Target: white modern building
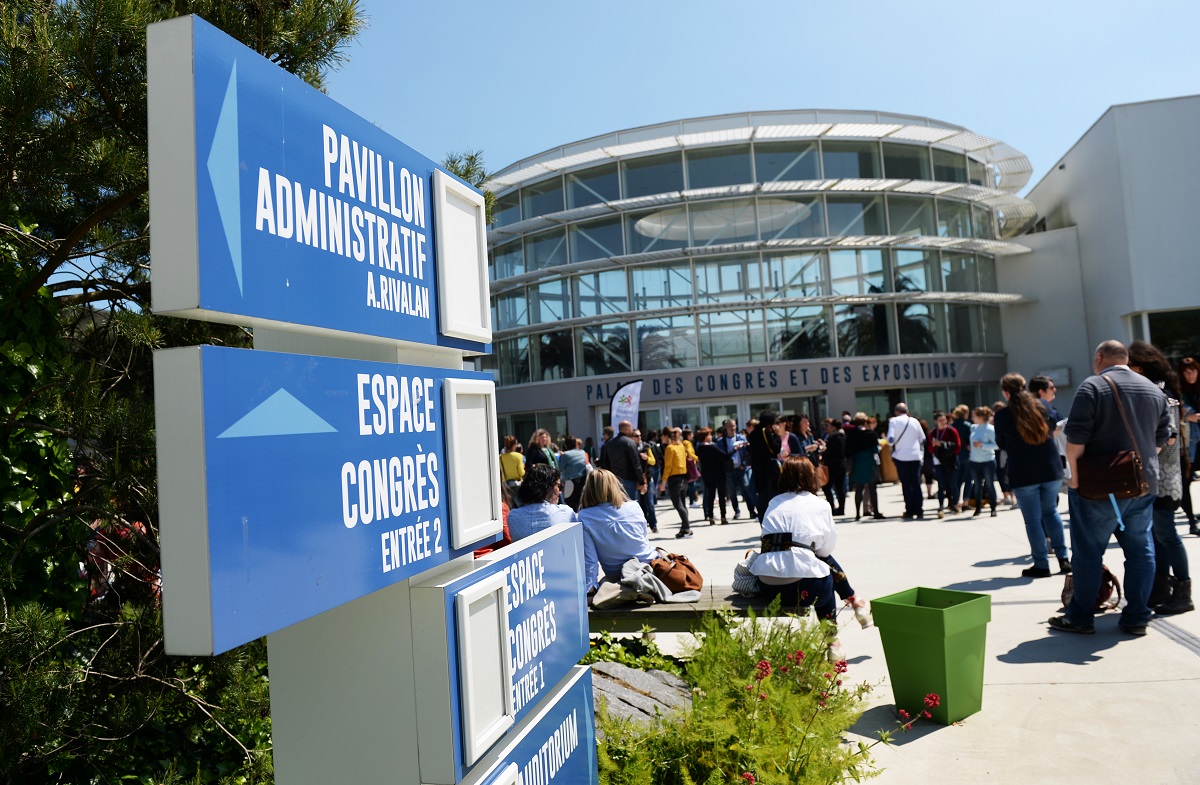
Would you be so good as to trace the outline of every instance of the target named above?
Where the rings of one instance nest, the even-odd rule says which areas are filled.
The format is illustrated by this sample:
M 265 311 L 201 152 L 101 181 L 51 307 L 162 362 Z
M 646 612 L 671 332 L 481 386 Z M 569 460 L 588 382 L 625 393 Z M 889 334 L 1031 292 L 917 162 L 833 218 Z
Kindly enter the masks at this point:
M 1003 340 L 1010 368 L 1027 374 L 1034 370 L 1051 371 L 1071 388 L 1091 373 L 1091 350 L 1106 338 L 1150 340 L 1173 357 L 1200 351 L 1200 265 L 1191 231 L 1200 207 L 1200 152 L 1195 141 L 1200 130 L 1200 95 L 1112 106 L 1027 194 L 1040 216 L 1033 230 L 1018 240 L 1032 251 L 1012 257 L 997 270 L 1000 288 L 1022 295 L 1026 301 L 1008 306 L 1003 317 Z
M 886 415 L 899 399 L 923 415 L 961 403 L 989 403 L 999 397 L 998 380 L 1008 370 L 1054 375 L 1064 396 L 1089 372 L 1091 348 L 1105 338 L 1151 337 L 1179 351 L 1200 329 L 1187 220 L 1200 200 L 1200 152 L 1188 143 L 1200 124 L 1200 96 L 1111 108 L 1027 196 L 1018 197 L 1033 172 L 1025 156 L 1001 141 L 930 118 L 872 112 L 809 110 L 735 114 L 684 120 L 617 132 L 548 150 L 498 171 L 487 185 L 498 197 L 489 231 L 495 352 L 485 363 L 497 376 L 501 431 L 525 439 L 536 427 L 583 436 L 596 434 L 605 423 L 611 393 L 628 381 L 643 379 L 642 426 L 715 424 L 728 415 L 743 420 L 763 409 L 823 416 L 857 410 Z

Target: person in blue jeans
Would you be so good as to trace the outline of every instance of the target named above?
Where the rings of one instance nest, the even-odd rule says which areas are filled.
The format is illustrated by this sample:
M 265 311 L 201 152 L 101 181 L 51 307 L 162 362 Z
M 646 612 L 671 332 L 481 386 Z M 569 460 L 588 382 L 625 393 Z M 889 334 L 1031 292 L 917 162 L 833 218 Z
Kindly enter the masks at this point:
M 1034 565 L 1022 571 L 1022 577 L 1039 578 L 1051 576 L 1046 540 L 1050 539 L 1061 573 L 1071 572 L 1062 521 L 1057 509 L 1062 477 L 1062 466 L 1054 436 L 1055 424 L 1048 411 L 1026 388 L 1026 381 L 1020 374 L 1010 373 L 1001 378 L 1001 388 L 1008 404 L 995 413 L 994 424 L 997 444 L 1008 453 L 1008 468 L 1014 494 L 1023 516 Z
M 993 413 L 989 407 L 983 406 L 975 409 L 973 413 L 974 424 L 970 431 L 970 441 L 971 449 L 969 457 L 974 483 L 975 510 L 972 517 L 980 515 L 985 494 L 991 510 L 991 517 L 997 516 L 997 503 L 995 489 L 995 474 L 996 468 L 995 455 L 998 447 L 995 436 L 995 430 L 989 421 Z
M 1071 476 L 1067 486 L 1071 522 L 1074 593 L 1063 615 L 1050 618 L 1049 625 L 1054 631 L 1094 634 L 1094 601 L 1101 582 L 1102 562 L 1109 541 L 1114 535 L 1125 556 L 1125 600 L 1118 627 L 1128 635 L 1145 636 L 1151 612 L 1147 602 L 1154 577 L 1155 563 L 1152 536 L 1152 505 L 1158 490 L 1158 448 L 1165 446 L 1170 438 L 1167 398 L 1155 384 L 1130 370 L 1128 349 L 1116 340 L 1101 342 L 1093 356 L 1094 375 L 1083 381 L 1077 390 L 1064 431 L 1067 441 L 1067 458 Z M 1104 455 L 1135 448 L 1140 453 L 1147 493 L 1133 498 L 1086 498 L 1080 492 L 1081 470 L 1080 458 L 1090 453 Z M 1113 392 L 1116 387 L 1129 424 L 1128 430 Z

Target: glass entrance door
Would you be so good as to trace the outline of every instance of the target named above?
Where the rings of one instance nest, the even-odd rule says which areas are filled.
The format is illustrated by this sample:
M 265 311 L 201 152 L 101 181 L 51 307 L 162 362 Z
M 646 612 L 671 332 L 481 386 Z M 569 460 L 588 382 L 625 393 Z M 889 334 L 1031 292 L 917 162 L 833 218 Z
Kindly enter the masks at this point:
M 723 402 L 719 403 L 708 404 L 705 406 L 706 412 L 706 417 L 704 424 L 716 433 L 720 433 L 725 419 L 731 419 L 738 420 L 738 407 L 736 402 Z
M 699 426 L 701 419 L 701 412 L 699 404 L 690 406 L 671 407 L 670 411 L 670 425 L 673 427 L 678 427 L 682 428 L 686 426 L 693 429 Z

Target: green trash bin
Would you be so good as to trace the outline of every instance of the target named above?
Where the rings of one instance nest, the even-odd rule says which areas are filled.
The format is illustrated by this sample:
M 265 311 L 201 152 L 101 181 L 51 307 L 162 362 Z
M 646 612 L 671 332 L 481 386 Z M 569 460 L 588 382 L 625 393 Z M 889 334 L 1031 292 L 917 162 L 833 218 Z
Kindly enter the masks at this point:
M 981 710 L 987 624 L 990 620 L 990 595 L 952 590 L 918 587 L 876 599 L 871 606 L 875 624 L 880 631 L 894 697 L 897 708 L 918 713 L 925 709 L 923 698 L 930 693 L 938 693 L 942 702 L 931 711 L 933 721 L 949 725 Z

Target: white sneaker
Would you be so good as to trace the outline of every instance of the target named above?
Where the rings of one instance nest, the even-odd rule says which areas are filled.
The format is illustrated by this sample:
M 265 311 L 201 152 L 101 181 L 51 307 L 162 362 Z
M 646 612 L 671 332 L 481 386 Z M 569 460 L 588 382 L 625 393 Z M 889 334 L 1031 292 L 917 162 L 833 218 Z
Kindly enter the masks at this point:
M 829 643 L 827 651 L 827 661 L 834 663 L 839 662 L 845 659 L 843 647 L 842 649 L 839 641 L 835 639 Z

